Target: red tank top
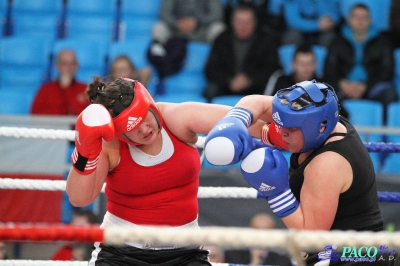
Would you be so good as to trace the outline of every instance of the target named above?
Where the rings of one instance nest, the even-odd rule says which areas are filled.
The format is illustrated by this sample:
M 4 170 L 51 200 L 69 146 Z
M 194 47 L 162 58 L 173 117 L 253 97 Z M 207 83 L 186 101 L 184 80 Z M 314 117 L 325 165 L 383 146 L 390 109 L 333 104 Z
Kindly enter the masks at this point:
M 127 221 L 140 225 L 160 225 L 179 226 L 190 222 L 196 219 L 198 214 L 198 202 L 197 198 L 199 183 L 200 161 L 199 153 L 196 147 L 189 145 L 177 139 L 163 124 L 163 127 L 171 140 L 173 145 L 173 155 L 164 161 L 152 166 L 144 166 L 134 161 L 131 155 L 129 145 L 120 141 L 120 161 L 117 167 L 110 171 L 106 180 L 107 210 L 111 213 Z M 163 135 L 163 143 L 166 141 Z

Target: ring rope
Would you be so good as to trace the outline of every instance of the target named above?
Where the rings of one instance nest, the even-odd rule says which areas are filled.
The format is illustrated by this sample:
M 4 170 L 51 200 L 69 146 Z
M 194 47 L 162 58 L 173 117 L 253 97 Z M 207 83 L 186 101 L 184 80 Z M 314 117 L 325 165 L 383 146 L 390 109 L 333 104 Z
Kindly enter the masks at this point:
M 89 262 L 85 261 L 57 261 L 35 260 L 5 260 L 1 261 L 0 259 L 0 266 L 87 266 Z M 210 263 L 214 266 L 246 266 L 244 265 L 233 264 L 227 263 Z
M 26 179 L 4 178 L 0 178 L 0 189 L 13 189 L 32 190 L 55 191 L 66 191 L 66 180 L 46 180 Z M 266 198 L 254 188 L 240 187 L 199 187 L 198 198 L 234 198 L 249 199 Z M 400 202 L 400 192 L 384 192 L 378 191 L 379 202 Z M 105 184 L 101 191 L 104 192 L 105 190 Z
M 6 127 L 2 126 L 0 129 L 0 136 L 22 138 L 52 139 L 66 140 L 73 141 L 76 133 L 72 130 L 52 129 L 27 128 L 25 127 Z M 389 143 L 379 142 L 375 143 L 371 142 L 364 142 L 365 146 L 369 152 L 396 153 L 400 152 L 400 143 Z M 205 143 L 205 136 L 199 136 L 196 143 L 196 147 L 203 148 Z
M 266 249 L 276 247 L 288 250 L 291 256 L 302 266 L 301 251 L 311 252 L 324 250 L 326 246 L 331 245 L 356 247 L 365 246 L 378 246 L 384 244 L 392 248 L 400 248 L 400 232 L 359 232 L 350 230 L 346 231 L 332 230 L 334 231 L 281 229 L 259 229 L 232 227 L 221 227 L 215 226 L 203 227 L 197 231 L 190 228 L 142 227 L 108 227 L 103 229 L 95 226 L 88 227 L 60 226 L 0 226 L 0 240 L 6 240 L 56 241 L 60 240 L 86 242 L 102 242 L 107 245 L 119 245 L 130 242 L 137 243 L 152 243 L 188 245 L 213 245 L 227 247 L 261 248 Z M 179 231 L 179 237 L 176 236 Z

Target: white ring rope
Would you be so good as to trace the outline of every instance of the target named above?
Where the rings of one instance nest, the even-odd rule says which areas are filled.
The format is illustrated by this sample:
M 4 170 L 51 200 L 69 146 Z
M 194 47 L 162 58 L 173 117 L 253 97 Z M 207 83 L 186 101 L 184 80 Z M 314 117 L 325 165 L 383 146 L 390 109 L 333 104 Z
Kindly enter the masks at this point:
M 87 266 L 89 262 L 85 261 L 56 261 L 36 260 L 0 260 L 0 266 Z M 225 263 L 210 263 L 214 266 L 228 266 L 231 264 Z
M 371 232 L 343 231 L 335 230 L 331 231 L 311 230 L 273 229 L 267 230 L 247 228 L 231 227 L 205 226 L 198 230 L 187 228 L 172 229 L 160 227 L 124 227 L 122 231 L 120 227 L 108 227 L 104 229 L 104 243 L 115 245 L 122 244 L 128 242 L 138 242 L 187 245 L 187 244 L 206 245 L 214 245 L 228 247 L 263 248 L 269 248 L 276 247 L 286 249 L 292 245 L 296 250 L 321 251 L 328 245 L 347 246 L 367 246 L 380 245 L 384 244 L 390 247 L 400 247 L 400 232 Z
M 6 127 L 2 126 L 0 129 L 0 136 L 10 137 L 23 138 L 51 139 L 68 140 L 73 142 L 75 135 L 75 131 L 71 130 L 53 129 L 40 129 L 36 128 L 16 127 Z M 205 136 L 199 136 L 195 146 L 199 148 L 204 148 Z
M 75 134 L 74 130 L 51 129 L 25 128 L 27 127 L 6 127 L 2 126 L 0 129 L 0 136 L 11 137 L 22 138 L 26 138 L 49 139 L 53 139 L 70 140 L 70 141 L 74 140 Z
M 13 189 L 32 190 L 55 191 L 66 191 L 66 180 L 48 180 L 26 179 L 4 178 L 0 178 L 0 189 Z M 234 198 L 257 199 L 257 190 L 252 188 L 240 187 L 199 187 L 198 198 Z M 105 186 L 104 184 L 102 191 L 103 193 L 105 190 Z

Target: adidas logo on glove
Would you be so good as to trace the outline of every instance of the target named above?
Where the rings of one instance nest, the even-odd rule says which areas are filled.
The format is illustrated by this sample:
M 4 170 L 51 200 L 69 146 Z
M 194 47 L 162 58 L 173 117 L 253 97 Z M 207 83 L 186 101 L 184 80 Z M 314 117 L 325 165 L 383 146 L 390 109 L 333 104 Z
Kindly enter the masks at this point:
M 270 186 L 264 183 L 261 183 L 261 184 L 258 190 L 261 191 L 270 191 L 275 189 L 277 187 L 273 186 Z
M 222 124 L 221 124 L 217 126 L 218 130 L 222 130 L 227 128 L 235 124 L 233 123 L 224 123 Z

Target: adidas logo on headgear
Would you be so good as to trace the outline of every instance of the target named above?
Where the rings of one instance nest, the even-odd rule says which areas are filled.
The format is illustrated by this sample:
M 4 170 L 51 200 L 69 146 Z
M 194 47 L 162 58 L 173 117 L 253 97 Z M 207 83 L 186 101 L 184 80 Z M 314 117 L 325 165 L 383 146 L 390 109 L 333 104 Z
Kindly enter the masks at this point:
M 276 124 L 281 125 L 279 126 L 283 126 L 283 122 L 281 120 L 278 112 L 276 112 L 272 114 L 272 117 Z
M 258 190 L 261 191 L 270 191 L 275 189 L 277 187 L 273 186 L 270 186 L 264 183 L 261 183 L 261 184 Z
M 127 127 L 127 131 L 131 131 L 142 119 L 142 117 L 140 117 L 138 118 L 129 116 L 128 118 Z

